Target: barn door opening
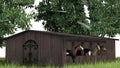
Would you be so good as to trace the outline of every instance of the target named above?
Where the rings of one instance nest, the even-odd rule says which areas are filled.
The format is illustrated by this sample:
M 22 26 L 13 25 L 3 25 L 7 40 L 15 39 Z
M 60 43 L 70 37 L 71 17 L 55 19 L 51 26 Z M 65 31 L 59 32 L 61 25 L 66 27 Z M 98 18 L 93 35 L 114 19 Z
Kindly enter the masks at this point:
M 23 63 L 26 64 L 36 64 L 38 61 L 38 47 L 37 43 L 33 40 L 30 40 L 26 41 L 23 45 Z

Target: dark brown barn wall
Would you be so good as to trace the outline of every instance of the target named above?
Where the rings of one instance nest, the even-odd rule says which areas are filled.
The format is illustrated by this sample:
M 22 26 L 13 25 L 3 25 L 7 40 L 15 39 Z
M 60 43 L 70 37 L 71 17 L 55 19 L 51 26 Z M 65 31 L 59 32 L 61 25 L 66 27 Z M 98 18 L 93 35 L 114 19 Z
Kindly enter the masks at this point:
M 107 53 L 106 58 L 109 60 L 114 60 L 115 58 L 115 40 L 108 40 L 106 41 Z
M 16 60 L 14 61 L 21 63 L 23 62 L 23 46 L 25 37 L 24 34 L 26 33 L 19 35 L 14 38 L 16 40 L 15 45 L 16 43 L 15 47 L 16 46 L 15 50 L 16 48 L 16 53 L 14 54 L 16 54 L 15 58 L 16 56 Z
M 57 64 L 55 65 L 60 64 L 62 64 L 62 55 L 63 41 L 64 41 L 62 35 L 61 37 L 57 35 L 48 34 L 46 33 L 41 33 L 33 32 L 31 33 L 29 34 L 31 35 L 27 35 L 27 39 L 26 40 L 32 39 L 36 41 L 38 45 L 39 50 L 38 55 L 38 57 L 39 63 L 44 64 Z M 30 36 L 32 37 L 29 37 Z
M 41 44 L 45 45 L 40 47 L 43 48 L 41 49 L 41 53 L 40 53 L 42 58 L 40 59 L 44 60 L 45 64 L 47 62 L 49 64 L 60 64 L 62 59 L 61 60 L 62 52 L 61 54 L 62 50 L 61 52 L 62 48 L 61 47 L 63 46 L 62 41 L 63 41 L 62 38 L 52 35 L 48 36 L 47 35 L 43 35 L 42 39 L 41 37 L 42 40 Z M 44 50 L 42 49 L 44 48 Z M 48 39 L 48 37 L 49 37 L 49 38 Z
M 100 39 L 89 37 L 91 38 L 87 37 L 87 38 L 82 37 L 61 35 L 53 34 L 44 32 L 32 31 L 27 31 L 29 32 L 24 32 L 20 34 L 19 34 L 7 39 L 6 42 L 7 46 L 6 51 L 6 57 L 7 61 L 11 61 L 19 63 L 22 63 L 23 61 L 23 45 L 26 41 L 30 40 L 34 40 L 38 45 L 38 63 L 43 64 L 63 65 L 65 64 L 72 63 L 72 61 L 71 57 L 66 56 L 66 50 L 67 48 L 73 50 L 74 48 L 73 49 L 73 44 L 76 45 L 80 42 L 84 42 L 85 47 L 92 49 L 94 49 L 95 45 L 99 42 L 107 48 L 107 52 L 103 54 L 105 54 L 105 55 L 94 57 L 90 57 L 80 56 L 76 58 L 76 62 L 78 63 L 82 63 L 90 61 L 108 60 L 114 60 L 115 58 L 115 40 L 107 39 Z
M 22 61 L 21 57 L 22 59 L 22 46 L 21 46 L 23 42 L 24 38 L 24 34 L 20 34 L 22 35 L 18 35 L 14 37 L 7 39 L 7 41 L 5 42 L 7 42 L 6 55 L 7 60 L 10 61 L 21 63 Z
M 7 39 L 10 40 L 5 44 L 7 44 L 6 53 L 6 57 L 8 62 L 13 61 L 14 61 L 15 53 L 15 47 L 13 43 L 10 43 L 14 41 L 14 40 Z
M 39 63 L 45 64 L 45 63 L 50 63 L 50 61 L 51 59 L 50 58 L 52 57 L 50 56 L 50 52 L 52 52 L 50 51 L 50 37 L 44 34 L 41 33 L 41 34 L 36 34 L 36 37 L 39 37 L 35 39 L 39 39 L 39 41 L 36 42 L 39 42 L 39 56 L 38 56 L 39 57 Z M 50 60 L 49 59 L 50 59 Z

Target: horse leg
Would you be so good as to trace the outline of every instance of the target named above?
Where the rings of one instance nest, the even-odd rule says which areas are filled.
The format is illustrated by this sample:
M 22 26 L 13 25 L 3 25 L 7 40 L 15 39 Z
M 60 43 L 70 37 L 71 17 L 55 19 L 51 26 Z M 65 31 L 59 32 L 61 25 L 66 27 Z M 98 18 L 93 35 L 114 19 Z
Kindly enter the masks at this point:
M 90 52 L 89 50 L 88 55 L 91 56 L 92 54 L 91 50 Z
M 71 56 L 72 58 L 73 64 L 75 62 L 75 58 L 77 58 L 73 55 Z
M 85 57 L 86 56 L 89 54 L 85 53 Z

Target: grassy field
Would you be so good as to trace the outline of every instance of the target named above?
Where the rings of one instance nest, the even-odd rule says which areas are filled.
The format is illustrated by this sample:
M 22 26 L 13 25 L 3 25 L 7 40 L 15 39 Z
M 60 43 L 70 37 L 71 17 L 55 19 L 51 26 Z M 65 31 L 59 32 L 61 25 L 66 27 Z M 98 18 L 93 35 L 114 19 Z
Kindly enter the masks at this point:
M 66 65 L 63 67 L 61 68 L 120 68 L 120 59 L 118 59 L 112 62 L 99 62 L 92 64 L 93 63 L 89 64 L 78 64 Z M 6 63 L 4 59 L 0 59 L 0 68 L 58 68 L 60 67 L 51 66 L 47 66 L 45 67 L 33 65 L 29 66 L 22 65 L 10 63 Z

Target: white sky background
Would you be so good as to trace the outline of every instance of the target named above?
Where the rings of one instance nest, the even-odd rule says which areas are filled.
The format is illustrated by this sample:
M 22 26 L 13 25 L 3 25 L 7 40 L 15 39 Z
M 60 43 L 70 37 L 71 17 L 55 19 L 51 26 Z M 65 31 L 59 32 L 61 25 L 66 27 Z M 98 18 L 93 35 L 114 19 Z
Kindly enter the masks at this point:
M 43 26 L 41 22 L 43 21 L 36 22 L 33 20 L 31 20 L 32 27 L 31 30 L 36 30 L 45 31 L 45 28 L 44 30 Z M 120 57 L 120 52 L 119 54 L 120 50 L 120 41 L 116 41 L 115 44 L 116 46 L 115 47 L 116 57 Z M 5 57 L 5 47 L 1 48 L 0 49 L 0 57 Z M 26 12 L 28 13 L 32 11 L 36 11 L 33 9 L 27 9 Z M 38 5 L 40 3 L 38 2 L 42 0 L 36 0 L 35 3 L 35 5 Z M 115 38 L 120 40 L 120 35 L 116 35 L 116 37 Z M 22 31 L 23 30 L 20 30 L 16 31 L 16 33 L 18 33 Z M 86 11 L 87 13 L 89 12 L 87 11 Z M 88 14 L 87 16 L 89 16 Z

